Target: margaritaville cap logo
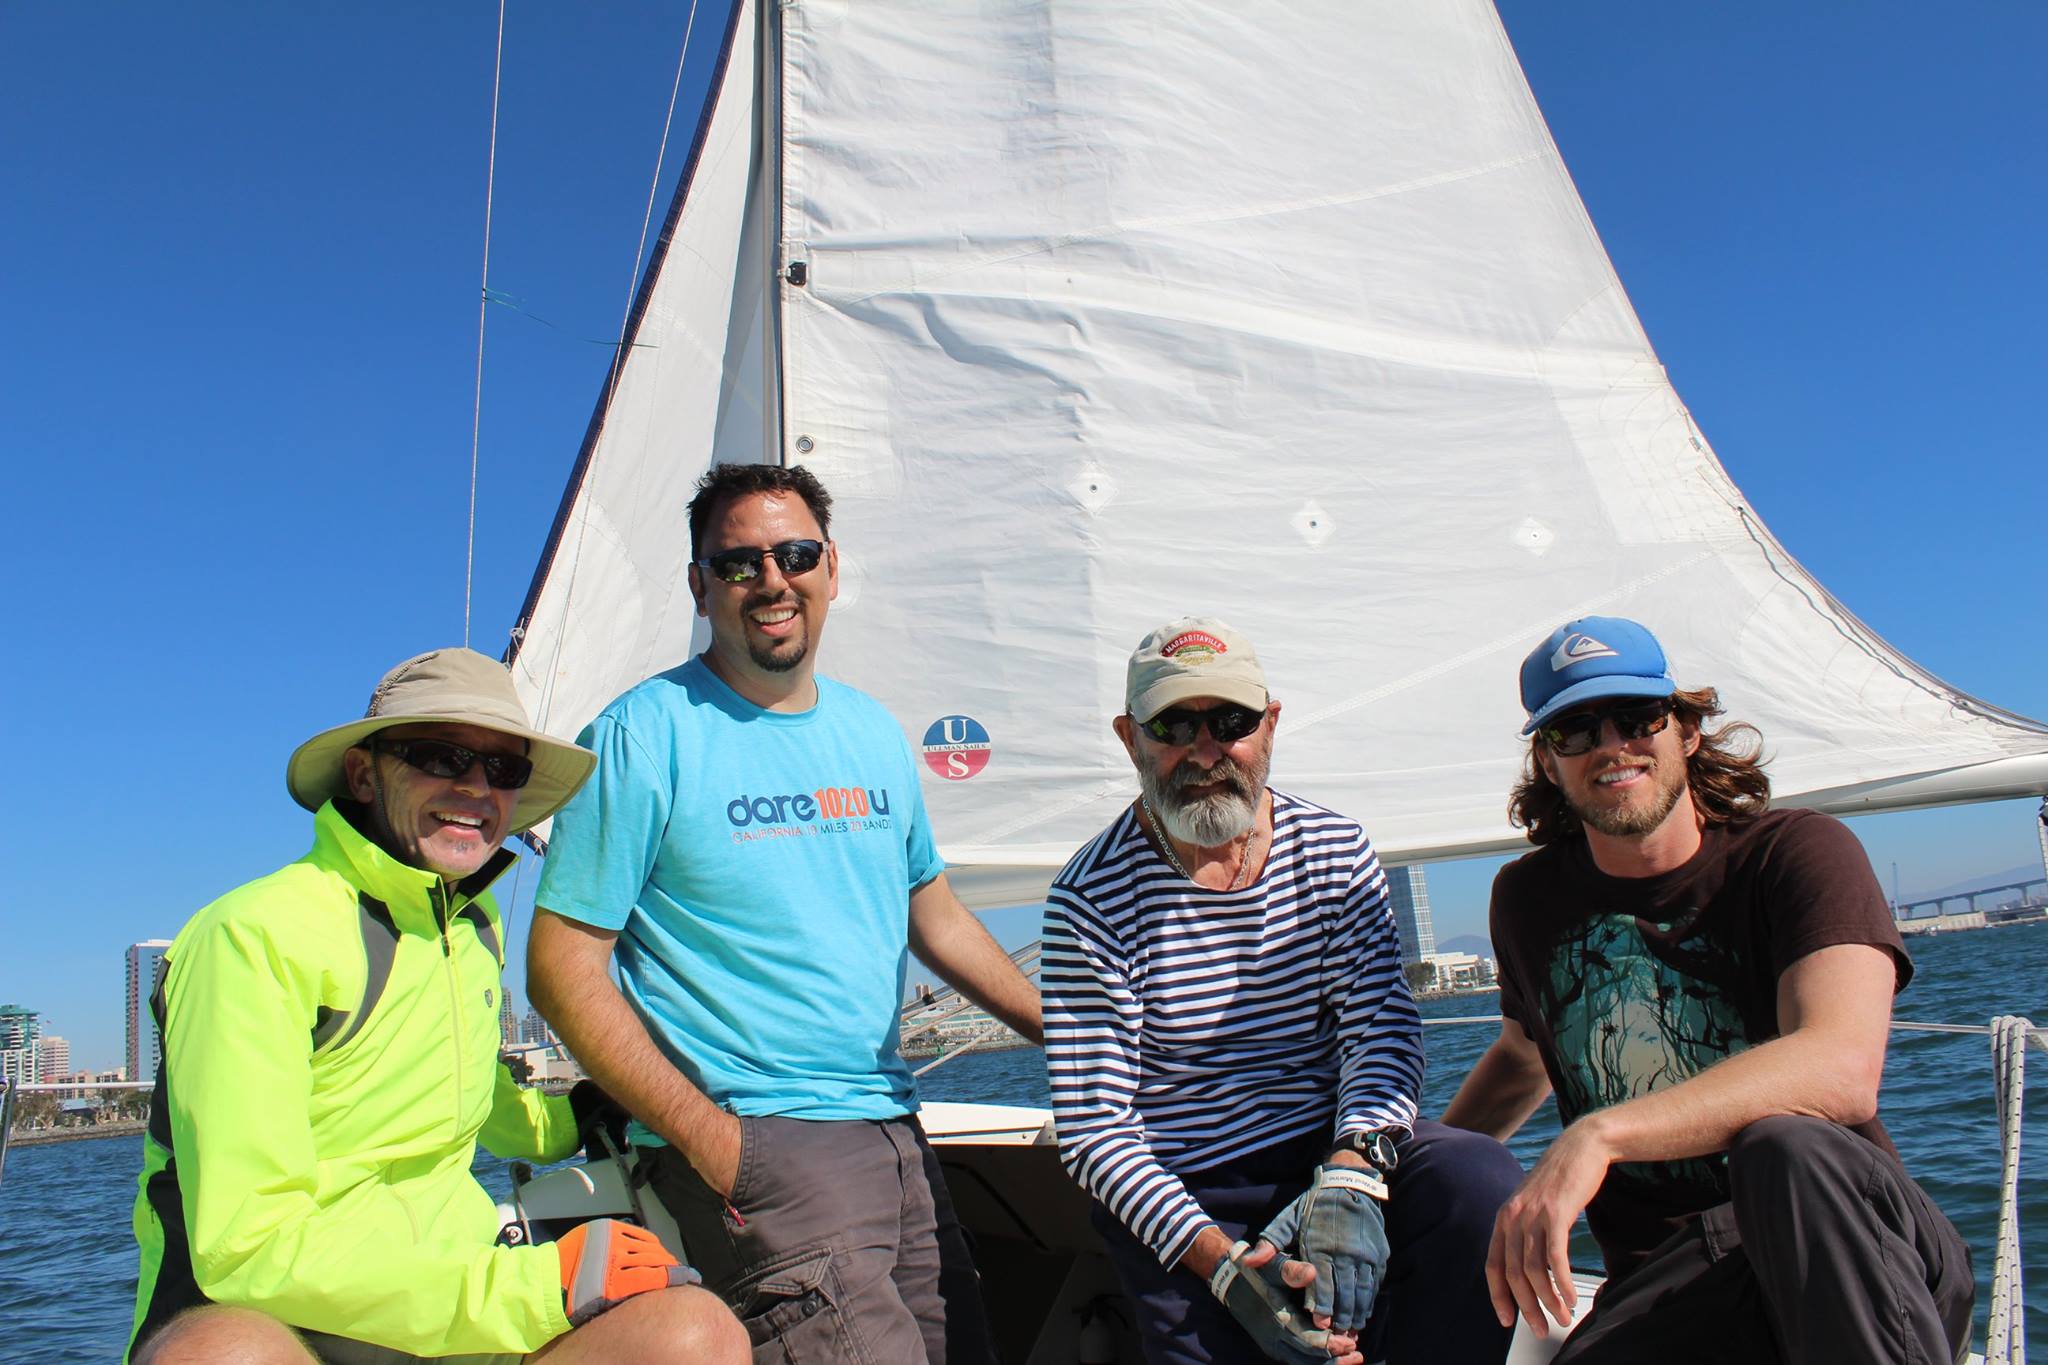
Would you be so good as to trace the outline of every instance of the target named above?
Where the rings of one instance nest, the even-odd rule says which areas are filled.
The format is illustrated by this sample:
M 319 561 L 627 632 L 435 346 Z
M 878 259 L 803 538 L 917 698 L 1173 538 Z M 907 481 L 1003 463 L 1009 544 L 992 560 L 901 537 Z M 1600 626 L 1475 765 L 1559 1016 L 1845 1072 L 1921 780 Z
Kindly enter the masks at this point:
M 1147 635 L 1132 655 L 1127 666 L 1126 711 L 1140 723 L 1151 719 L 1164 709 L 1194 699 L 1208 697 L 1263 711 L 1269 700 L 1263 669 L 1250 642 L 1226 623 L 1214 618 L 1184 617 L 1165 623 Z
M 1191 630 L 1178 635 L 1160 648 L 1161 657 L 1179 659 L 1185 663 L 1198 663 L 1203 661 L 1203 656 L 1218 656 L 1228 653 L 1228 646 L 1214 634 L 1198 630 Z
M 934 721 L 923 736 L 922 751 L 927 766 L 940 777 L 952 781 L 964 781 L 976 775 L 987 765 L 992 753 L 992 744 L 987 730 L 974 719 L 961 715 L 948 715 Z

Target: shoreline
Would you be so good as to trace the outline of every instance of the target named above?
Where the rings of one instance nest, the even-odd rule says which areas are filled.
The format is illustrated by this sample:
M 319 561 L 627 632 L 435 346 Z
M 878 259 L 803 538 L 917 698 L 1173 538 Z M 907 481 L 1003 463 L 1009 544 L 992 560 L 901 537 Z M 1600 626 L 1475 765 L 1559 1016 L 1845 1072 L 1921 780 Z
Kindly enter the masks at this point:
M 1496 985 L 1489 986 L 1413 992 L 1413 998 L 1418 1002 L 1474 996 L 1497 994 L 1499 989 Z
M 10 1149 L 102 1138 L 143 1135 L 147 1128 L 147 1120 L 128 1120 L 73 1128 L 17 1130 L 8 1137 L 6 1146 Z
M 1007 1040 L 1001 1041 L 975 1042 L 971 1047 L 955 1047 L 949 1048 L 925 1047 L 914 1044 L 900 1049 L 901 1055 L 906 1059 L 925 1059 L 958 1055 L 963 1052 L 984 1053 L 1016 1050 L 1035 1046 L 1020 1036 L 1005 1029 Z

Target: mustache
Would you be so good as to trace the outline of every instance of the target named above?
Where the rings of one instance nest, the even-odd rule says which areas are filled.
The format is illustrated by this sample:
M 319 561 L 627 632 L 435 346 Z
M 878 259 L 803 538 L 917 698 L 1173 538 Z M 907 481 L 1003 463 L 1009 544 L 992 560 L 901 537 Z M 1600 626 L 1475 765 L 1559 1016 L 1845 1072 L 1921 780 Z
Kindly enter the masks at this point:
M 1190 787 L 1221 782 L 1239 797 L 1248 799 L 1252 794 L 1251 776 L 1240 763 L 1223 756 L 1212 766 L 1205 768 L 1191 759 L 1183 760 L 1168 776 L 1165 786 L 1168 796 L 1181 797 Z

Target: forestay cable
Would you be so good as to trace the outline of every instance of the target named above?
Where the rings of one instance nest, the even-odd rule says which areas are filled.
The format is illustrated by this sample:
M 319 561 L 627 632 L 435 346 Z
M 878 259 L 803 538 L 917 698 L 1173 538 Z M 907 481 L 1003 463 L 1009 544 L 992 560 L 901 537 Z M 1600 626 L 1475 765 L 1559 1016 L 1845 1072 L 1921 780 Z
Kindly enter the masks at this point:
M 636 285 L 662 177 L 665 156 L 688 57 L 698 5 L 692 0 L 687 16 L 640 231 L 626 290 L 626 302 L 606 383 L 603 405 L 608 414 L 617 390 L 632 342 L 628 334 Z M 540 728 L 547 728 L 561 652 L 569 634 L 566 625 L 574 598 L 577 575 L 589 522 L 588 481 L 576 494 L 581 504 L 560 615 L 565 626 L 556 632 L 554 656 L 546 670 L 535 721 Z
M 472 442 L 466 540 L 462 643 L 466 648 L 470 645 L 473 590 L 473 575 L 485 337 L 488 306 L 490 299 L 489 270 L 495 167 L 495 153 L 499 116 L 505 12 L 505 0 L 500 0 L 497 31 L 487 165 L 481 278 L 478 319 L 473 408 Z

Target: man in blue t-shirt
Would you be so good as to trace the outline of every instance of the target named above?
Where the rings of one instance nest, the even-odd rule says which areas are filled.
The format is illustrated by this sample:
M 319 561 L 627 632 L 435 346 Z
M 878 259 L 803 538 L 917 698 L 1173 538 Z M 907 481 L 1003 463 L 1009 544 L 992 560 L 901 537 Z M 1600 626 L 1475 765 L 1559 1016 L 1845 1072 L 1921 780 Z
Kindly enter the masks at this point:
M 690 591 L 713 636 L 705 653 L 626 692 L 587 727 L 580 741 L 600 755 L 595 776 L 557 819 L 539 890 L 528 964 L 530 995 L 591 1075 L 638 1117 L 654 1165 L 653 1188 L 676 1217 L 695 1264 L 747 1323 L 759 1359 L 865 1357 L 892 1362 L 994 1360 L 974 1270 L 932 1152 L 915 1120 L 916 1088 L 897 1046 L 908 949 L 950 984 L 1035 1043 L 1042 1038 L 1037 993 L 949 888 L 927 822 L 912 756 L 896 722 L 870 697 L 815 674 L 817 644 L 839 581 L 826 490 L 802 467 L 718 465 L 701 480 L 690 508 Z

